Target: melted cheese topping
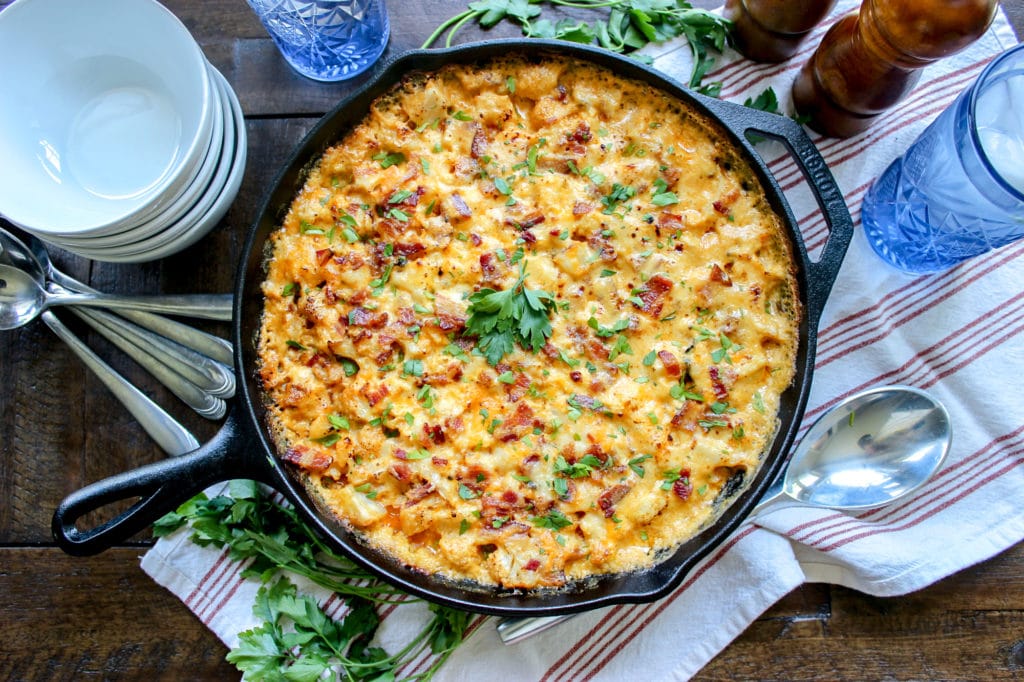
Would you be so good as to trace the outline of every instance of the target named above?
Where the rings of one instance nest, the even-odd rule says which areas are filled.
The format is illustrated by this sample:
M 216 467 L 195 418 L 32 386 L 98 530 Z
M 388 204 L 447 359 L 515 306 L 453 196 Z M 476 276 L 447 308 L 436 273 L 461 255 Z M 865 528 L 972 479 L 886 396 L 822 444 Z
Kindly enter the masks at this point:
M 504 588 L 555 588 L 591 576 L 647 567 L 713 520 L 729 502 L 718 496 L 731 478 L 754 472 L 774 436 L 779 397 L 793 377 L 799 312 L 789 244 L 752 171 L 706 118 L 663 92 L 586 63 L 562 58 L 530 60 L 515 56 L 478 66 L 457 65 L 410 76 L 374 104 L 364 120 L 322 156 L 272 240 L 259 345 L 260 368 L 282 457 L 302 469 L 317 496 L 364 539 L 424 572 Z M 469 296 L 483 287 L 501 291 L 513 285 L 525 264 L 527 287 L 554 295 L 550 339 L 536 354 L 518 345 L 492 367 L 465 331 Z

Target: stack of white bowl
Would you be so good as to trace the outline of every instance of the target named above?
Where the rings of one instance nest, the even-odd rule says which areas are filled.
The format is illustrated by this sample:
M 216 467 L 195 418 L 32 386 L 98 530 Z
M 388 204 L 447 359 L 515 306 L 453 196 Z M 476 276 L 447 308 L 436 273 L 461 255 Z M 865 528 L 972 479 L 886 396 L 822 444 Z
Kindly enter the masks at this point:
M 194 243 L 219 223 L 238 191 L 244 171 L 247 145 L 242 111 L 233 89 L 208 60 L 181 20 L 154 0 L 17 0 L 0 12 L 0 205 L 0 215 L 47 242 L 91 259 L 115 262 L 141 262 L 165 257 Z

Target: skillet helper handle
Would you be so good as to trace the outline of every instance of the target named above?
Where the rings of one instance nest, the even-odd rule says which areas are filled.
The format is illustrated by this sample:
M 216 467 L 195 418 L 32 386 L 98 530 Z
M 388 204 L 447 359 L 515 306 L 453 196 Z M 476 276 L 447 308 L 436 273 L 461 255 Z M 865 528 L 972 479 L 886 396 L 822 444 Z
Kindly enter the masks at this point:
M 807 299 L 807 312 L 811 328 L 815 328 L 840 269 L 854 232 L 853 223 L 843 195 L 825 161 L 802 127 L 790 118 L 701 96 L 701 101 L 722 118 L 727 125 L 742 138 L 753 153 L 757 153 L 746 137 L 746 133 L 754 133 L 774 139 L 782 143 L 797 164 L 825 218 L 829 231 L 829 236 L 817 261 L 806 260 L 808 286 Z
M 91 556 L 99 553 L 143 530 L 188 499 L 210 485 L 233 478 L 259 478 L 240 455 L 243 445 L 237 418 L 231 413 L 221 429 L 210 442 L 187 454 L 161 461 L 93 483 L 68 495 L 57 508 L 52 519 L 52 532 L 59 547 L 72 556 Z M 79 529 L 76 524 L 85 516 L 115 502 L 128 501 L 137 498 L 142 498 L 112 519 L 91 528 Z

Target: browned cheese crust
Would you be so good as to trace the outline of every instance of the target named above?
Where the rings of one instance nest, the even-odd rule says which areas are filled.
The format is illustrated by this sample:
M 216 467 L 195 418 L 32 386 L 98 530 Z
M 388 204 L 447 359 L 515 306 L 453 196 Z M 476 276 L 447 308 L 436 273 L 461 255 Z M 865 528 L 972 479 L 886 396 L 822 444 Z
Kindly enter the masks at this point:
M 661 91 L 584 62 L 554 57 L 534 60 L 513 56 L 481 65 L 451 65 L 433 73 L 413 73 L 374 103 L 365 119 L 322 156 L 272 240 L 259 345 L 260 372 L 282 458 L 303 470 L 317 496 L 366 541 L 423 572 L 505 588 L 554 588 L 595 575 L 643 569 L 719 516 L 718 493 L 736 472 L 754 473 L 775 434 L 779 399 L 794 375 L 799 310 L 790 244 L 752 169 L 703 115 Z M 471 295 L 482 289 L 507 291 L 525 270 L 525 287 L 553 295 L 549 338 L 536 352 L 519 344 L 491 365 L 466 327 Z

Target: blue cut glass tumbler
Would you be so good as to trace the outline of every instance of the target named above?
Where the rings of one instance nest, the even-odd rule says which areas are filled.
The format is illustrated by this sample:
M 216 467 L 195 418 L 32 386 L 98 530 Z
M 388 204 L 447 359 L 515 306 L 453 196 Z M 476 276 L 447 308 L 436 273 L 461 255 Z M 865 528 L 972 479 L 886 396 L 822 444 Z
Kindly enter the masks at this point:
M 943 271 L 963 261 L 1024 237 L 1024 45 L 1018 45 L 994 59 L 968 89 L 964 91 L 872 185 L 862 202 L 862 221 L 867 239 L 877 254 L 894 266 L 911 274 Z
M 303 76 L 320 81 L 338 81 L 351 78 L 370 68 L 381 55 L 389 39 L 390 25 L 384 0 L 247 0 L 292 68 Z

